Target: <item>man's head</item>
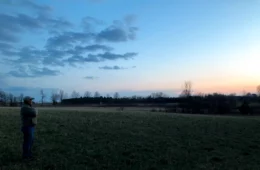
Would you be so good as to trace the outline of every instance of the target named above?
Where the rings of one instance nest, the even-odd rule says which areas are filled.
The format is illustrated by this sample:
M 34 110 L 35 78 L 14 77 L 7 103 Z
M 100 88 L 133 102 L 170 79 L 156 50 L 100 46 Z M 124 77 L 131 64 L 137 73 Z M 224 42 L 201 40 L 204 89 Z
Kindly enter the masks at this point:
M 24 103 L 31 105 L 32 105 L 32 101 L 35 99 L 29 96 L 25 96 L 23 100 L 24 100 Z

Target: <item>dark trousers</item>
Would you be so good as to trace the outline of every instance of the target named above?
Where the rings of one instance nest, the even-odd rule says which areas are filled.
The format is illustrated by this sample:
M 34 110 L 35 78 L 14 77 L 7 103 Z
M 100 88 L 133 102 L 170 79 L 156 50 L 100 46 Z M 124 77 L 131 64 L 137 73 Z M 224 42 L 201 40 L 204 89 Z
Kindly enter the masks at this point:
M 34 135 L 35 127 L 22 127 L 22 131 L 24 136 L 23 145 L 23 156 L 24 158 L 31 157 L 32 155 L 32 151 L 31 153 L 34 137 Z

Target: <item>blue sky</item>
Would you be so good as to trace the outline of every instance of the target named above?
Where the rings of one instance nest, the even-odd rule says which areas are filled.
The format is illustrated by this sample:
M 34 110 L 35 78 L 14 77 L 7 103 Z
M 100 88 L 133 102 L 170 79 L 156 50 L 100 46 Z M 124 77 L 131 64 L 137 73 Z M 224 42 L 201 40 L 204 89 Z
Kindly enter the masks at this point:
M 0 5 L 0 48 L 1 68 L 0 81 L 2 88 L 16 94 L 22 93 L 39 96 L 39 89 L 45 89 L 48 93 L 54 89 L 64 89 L 69 95 L 74 90 L 83 95 L 85 91 L 98 91 L 103 95 L 118 92 L 122 95 L 146 95 L 155 91 L 162 91 L 170 95 L 178 95 L 185 81 L 192 81 L 194 92 L 208 92 L 239 93 L 244 90 L 254 92 L 260 82 L 259 78 L 260 70 L 259 63 L 260 45 L 260 0 L 254 0 L 154 0 L 54 0 L 1 0 Z

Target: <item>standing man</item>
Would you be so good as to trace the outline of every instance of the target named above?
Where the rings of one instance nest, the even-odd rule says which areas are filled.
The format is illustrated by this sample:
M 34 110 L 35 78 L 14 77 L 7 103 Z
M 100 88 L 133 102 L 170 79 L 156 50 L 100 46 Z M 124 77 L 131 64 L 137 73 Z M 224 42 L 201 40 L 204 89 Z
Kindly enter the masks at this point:
M 23 159 L 31 159 L 32 157 L 32 151 L 31 153 L 33 143 L 35 127 L 37 123 L 37 111 L 36 109 L 32 107 L 32 102 L 34 98 L 33 98 L 29 96 L 25 96 L 23 100 L 24 102 L 22 106 L 20 111 L 22 126 L 21 130 L 22 130 L 24 136 L 23 141 Z

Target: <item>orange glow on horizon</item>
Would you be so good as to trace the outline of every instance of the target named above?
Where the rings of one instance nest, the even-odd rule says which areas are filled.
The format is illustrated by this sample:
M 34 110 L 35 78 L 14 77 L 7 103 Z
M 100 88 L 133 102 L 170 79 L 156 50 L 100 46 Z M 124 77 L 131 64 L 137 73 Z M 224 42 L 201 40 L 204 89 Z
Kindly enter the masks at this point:
M 192 81 L 193 85 L 192 88 L 195 93 L 201 92 L 202 93 L 215 93 L 213 92 L 228 94 L 233 93 L 240 94 L 244 92 L 256 93 L 256 88 L 259 84 L 260 86 L 260 81 L 256 81 L 255 79 L 249 79 L 232 79 L 219 81 L 213 81 L 207 80 L 197 82 L 199 83 L 193 82 Z M 181 92 L 184 81 L 183 83 L 174 83 L 170 82 L 172 83 L 156 83 L 148 85 L 149 84 L 142 84 L 142 86 L 139 86 L 132 90 L 144 91 L 148 90 L 167 91 L 172 91 L 177 92 L 177 91 Z

